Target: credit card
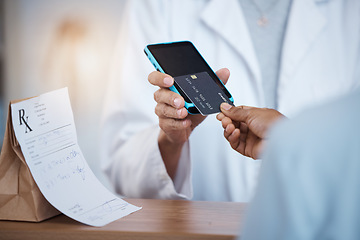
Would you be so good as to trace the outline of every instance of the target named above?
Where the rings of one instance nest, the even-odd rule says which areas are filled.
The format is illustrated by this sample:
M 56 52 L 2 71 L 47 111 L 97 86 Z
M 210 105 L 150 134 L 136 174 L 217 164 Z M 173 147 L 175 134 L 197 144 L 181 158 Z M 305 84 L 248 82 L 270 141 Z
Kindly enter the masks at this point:
M 206 71 L 197 73 L 174 77 L 174 80 L 181 89 L 192 102 L 198 110 L 202 115 L 208 115 L 220 112 L 220 107 L 221 103 L 226 102 L 232 105 L 234 104 L 232 102 L 210 76 Z

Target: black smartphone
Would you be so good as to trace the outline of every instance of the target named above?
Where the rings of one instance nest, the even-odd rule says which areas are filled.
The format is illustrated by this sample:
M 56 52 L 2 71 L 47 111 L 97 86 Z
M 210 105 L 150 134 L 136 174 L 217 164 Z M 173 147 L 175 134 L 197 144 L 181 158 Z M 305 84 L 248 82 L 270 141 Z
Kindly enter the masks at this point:
M 221 102 L 227 102 L 233 105 L 233 99 L 231 95 L 224 85 L 207 63 L 195 47 L 190 41 L 183 41 L 179 42 L 175 42 L 154 44 L 147 45 L 144 50 L 145 53 L 151 62 L 158 71 L 171 75 L 174 79 L 174 85 L 169 89 L 181 95 L 185 100 L 185 106 L 190 114 L 198 114 L 207 115 L 219 112 Z

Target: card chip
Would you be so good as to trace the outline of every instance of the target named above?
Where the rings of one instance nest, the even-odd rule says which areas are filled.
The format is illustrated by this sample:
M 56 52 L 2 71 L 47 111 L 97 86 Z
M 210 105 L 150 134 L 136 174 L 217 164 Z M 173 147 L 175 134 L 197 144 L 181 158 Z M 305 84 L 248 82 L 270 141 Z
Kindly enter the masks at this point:
M 175 77 L 174 78 L 175 81 L 180 88 L 191 101 L 199 111 L 203 115 L 207 115 L 216 113 L 220 112 L 220 103 L 226 102 L 233 105 L 233 102 L 228 98 L 224 92 L 215 82 L 210 76 L 207 72 L 200 72 L 198 73 L 192 74 Z

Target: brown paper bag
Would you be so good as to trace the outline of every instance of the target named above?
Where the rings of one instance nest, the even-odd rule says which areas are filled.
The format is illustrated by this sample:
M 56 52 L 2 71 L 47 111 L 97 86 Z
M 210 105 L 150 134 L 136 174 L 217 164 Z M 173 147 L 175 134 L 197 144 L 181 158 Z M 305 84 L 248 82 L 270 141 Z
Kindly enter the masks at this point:
M 12 123 L 11 110 L 11 103 L 20 102 L 18 101 L 10 102 L 5 133 L 3 144 L 0 156 L 0 220 L 10 220 L 25 221 L 38 222 L 54 216 L 60 214 L 43 196 L 35 182 L 27 165 L 18 142 L 16 138 Z

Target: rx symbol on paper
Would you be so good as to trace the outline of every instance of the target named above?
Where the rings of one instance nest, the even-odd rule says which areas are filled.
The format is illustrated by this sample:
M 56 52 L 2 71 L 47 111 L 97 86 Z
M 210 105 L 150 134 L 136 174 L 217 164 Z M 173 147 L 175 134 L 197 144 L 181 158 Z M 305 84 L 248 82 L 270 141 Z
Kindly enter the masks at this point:
M 28 122 L 28 116 L 25 116 L 25 111 L 24 109 L 20 109 L 19 112 L 19 117 L 20 125 L 23 125 L 24 123 L 25 127 L 25 133 L 29 132 L 27 131 L 31 132 L 32 130 L 29 125 Z

